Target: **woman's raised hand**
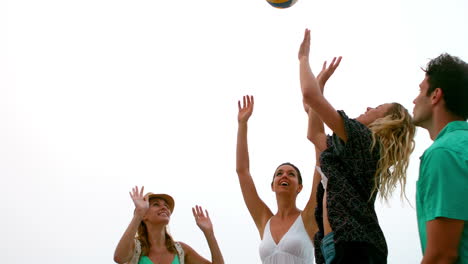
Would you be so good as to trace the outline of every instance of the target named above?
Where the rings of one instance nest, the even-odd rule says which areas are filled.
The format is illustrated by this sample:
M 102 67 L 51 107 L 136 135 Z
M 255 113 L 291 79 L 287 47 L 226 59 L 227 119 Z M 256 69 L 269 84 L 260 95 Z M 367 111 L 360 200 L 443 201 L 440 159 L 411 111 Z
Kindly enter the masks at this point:
M 342 57 L 340 55 L 338 58 L 336 57 L 333 58 L 329 66 L 327 68 L 327 61 L 324 62 L 322 68 L 321 72 L 317 75 L 317 79 L 319 83 L 320 87 L 323 93 L 323 91 L 324 87 L 329 78 L 331 77 L 339 65 L 341 61 Z
M 197 226 L 205 233 L 214 231 L 213 230 L 213 226 L 211 221 L 207 210 L 204 212 L 202 207 L 197 205 L 195 206 L 197 207 L 193 207 L 192 210 Z
M 239 111 L 238 116 L 238 122 L 241 123 L 246 123 L 250 117 L 253 111 L 254 103 L 254 97 L 252 96 L 250 96 L 246 95 L 248 96 L 243 96 L 242 104 L 240 100 L 238 102 L 238 107 Z
M 144 195 L 143 194 L 144 190 L 144 186 L 143 185 L 140 191 L 137 185 L 136 187 L 132 188 L 132 192 L 129 192 L 132 199 L 135 205 L 135 212 L 138 216 L 143 217 L 146 213 L 149 208 L 149 201 L 144 199 Z
M 300 46 L 300 48 L 298 54 L 298 58 L 299 60 L 303 59 L 303 58 L 307 60 L 309 59 L 310 47 L 310 31 L 309 29 L 305 29 L 304 37 L 303 41 Z

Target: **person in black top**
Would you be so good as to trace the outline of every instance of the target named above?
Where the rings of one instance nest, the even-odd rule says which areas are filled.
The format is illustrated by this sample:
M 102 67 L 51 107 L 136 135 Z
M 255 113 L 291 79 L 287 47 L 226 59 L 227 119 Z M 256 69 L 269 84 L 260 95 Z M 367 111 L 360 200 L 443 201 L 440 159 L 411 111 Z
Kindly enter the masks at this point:
M 307 135 L 317 149 L 316 154 L 320 155 L 318 171 L 322 174 L 322 182 L 317 189 L 317 199 L 316 218 L 319 229 L 314 238 L 316 263 L 386 263 L 388 252 L 384 235 L 379 225 L 374 206 L 377 194 L 386 200 L 399 183 L 404 191 L 409 157 L 414 148 L 414 140 L 415 128 L 410 115 L 404 107 L 397 103 L 382 104 L 375 108 L 367 108 L 366 112 L 355 119 L 348 118 L 344 111 L 337 111 L 323 96 L 323 88 L 312 73 L 309 63 L 310 37 L 310 30 L 306 29 L 303 41 L 299 51 L 301 89 L 303 97 L 303 103 L 309 107 L 309 118 L 318 118 L 334 132 L 332 136 L 326 136 L 323 130 L 316 129 L 314 135 Z M 332 65 L 341 62 L 340 58 L 333 60 Z

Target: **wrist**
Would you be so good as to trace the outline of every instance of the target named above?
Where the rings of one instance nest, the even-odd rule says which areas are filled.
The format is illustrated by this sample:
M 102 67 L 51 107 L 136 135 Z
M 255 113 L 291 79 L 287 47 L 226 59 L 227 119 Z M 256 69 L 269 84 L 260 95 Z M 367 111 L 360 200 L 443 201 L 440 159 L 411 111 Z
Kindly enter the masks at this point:
M 211 227 L 211 229 L 202 230 L 202 231 L 206 237 L 214 237 L 214 231 Z
M 300 63 L 308 63 L 309 61 L 309 57 L 304 55 L 300 57 L 299 58 Z
M 140 212 L 139 213 L 136 209 L 133 216 L 133 220 L 140 222 L 142 221 L 145 213 Z
M 319 80 L 319 82 L 318 80 L 319 86 L 322 92 L 323 92 L 323 90 L 325 86 L 325 82 Z

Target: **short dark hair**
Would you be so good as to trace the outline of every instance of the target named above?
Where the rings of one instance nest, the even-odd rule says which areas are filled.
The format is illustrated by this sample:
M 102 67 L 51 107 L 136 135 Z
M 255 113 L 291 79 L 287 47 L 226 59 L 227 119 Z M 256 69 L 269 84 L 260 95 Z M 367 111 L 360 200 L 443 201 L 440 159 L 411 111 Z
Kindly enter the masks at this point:
M 453 114 L 467 120 L 468 116 L 468 64 L 459 58 L 445 53 L 443 53 L 437 57 L 429 61 L 429 62 L 424 70 L 428 79 L 429 87 L 427 93 L 427 97 L 437 88 L 442 89 L 444 102 L 445 101 L 447 110 Z
M 271 184 L 273 184 L 274 179 L 276 174 L 276 172 L 278 169 L 280 167 L 284 165 L 288 165 L 294 168 L 295 172 L 296 171 L 298 175 L 298 183 L 302 185 L 302 177 L 300 171 L 294 164 L 287 162 L 280 164 L 275 170 L 275 172 L 273 176 L 273 179 Z

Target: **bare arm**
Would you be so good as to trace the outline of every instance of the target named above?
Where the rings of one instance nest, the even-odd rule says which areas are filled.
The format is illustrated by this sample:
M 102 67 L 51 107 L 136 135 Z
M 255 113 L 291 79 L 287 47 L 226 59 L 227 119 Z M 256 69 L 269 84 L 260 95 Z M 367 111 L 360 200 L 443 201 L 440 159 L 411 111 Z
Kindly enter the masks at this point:
M 142 220 L 149 206 L 148 201 L 143 200 L 143 195 L 144 187 L 141 188 L 141 191 L 139 191 L 137 186 L 134 187 L 130 195 L 136 207 L 134 215 L 129 225 L 125 231 L 116 248 L 114 254 L 114 261 L 117 263 L 125 263 L 129 262 L 132 258 L 134 253 L 135 247 L 135 235 Z
M 260 237 L 263 237 L 263 231 L 267 221 L 273 215 L 271 211 L 260 198 L 258 194 L 253 180 L 250 173 L 248 148 L 247 139 L 247 126 L 248 120 L 253 112 L 254 100 L 253 96 L 244 96 L 242 106 L 240 100 L 238 103 L 239 112 L 238 117 L 238 131 L 237 138 L 236 161 L 236 171 L 238 175 L 240 185 L 244 200 L 249 211 L 256 225 L 260 235 Z
M 307 137 L 315 146 L 321 152 L 326 149 L 326 137 L 323 123 L 319 116 L 315 112 L 315 111 L 308 106 L 305 102 L 303 102 L 305 111 L 308 115 L 308 126 Z M 323 94 L 325 85 L 328 80 L 333 74 L 338 67 L 341 61 L 342 57 L 334 57 L 331 62 L 327 68 L 327 61 L 323 62 L 323 66 L 321 71 L 316 78 L 320 88 L 321 93 Z M 301 82 L 303 80 L 307 83 L 310 78 L 301 78 Z
M 197 224 L 204 234 L 210 248 L 212 263 L 201 256 L 194 250 L 186 244 L 183 244 L 184 248 L 186 263 L 189 264 L 224 264 L 224 260 L 218 244 L 214 234 L 213 227 L 212 223 L 207 210 L 203 211 L 204 210 L 198 205 L 194 208 L 192 208 L 193 215 Z
M 422 264 L 431 264 L 435 263 L 440 264 L 444 264 L 455 263 L 458 258 L 458 251 L 463 230 L 464 225 L 464 221 L 455 219 L 445 218 L 437 218 L 426 223 L 427 237 L 427 244 L 424 256 L 423 257 Z
M 316 169 L 314 171 L 313 180 L 311 194 L 307 203 L 302 213 L 302 218 L 306 229 L 312 241 L 315 234 L 318 230 L 318 226 L 315 217 L 315 209 L 317 206 L 317 199 L 316 195 L 318 187 L 321 181 L 321 176 Z M 319 157 L 321 152 L 315 147 L 316 159 L 316 166 L 319 166 Z
M 304 103 L 304 107 L 308 115 L 308 123 L 307 138 L 313 143 L 315 147 L 316 159 L 316 166 L 319 166 L 319 158 L 320 154 L 326 147 L 326 136 L 324 131 L 324 127 L 323 123 L 318 116 L 308 105 Z M 316 195 L 318 186 L 321 180 L 321 176 L 315 169 L 314 171 L 311 194 L 308 201 L 302 213 L 302 218 L 306 229 L 311 239 L 313 240 L 313 238 L 318 229 L 317 223 L 315 219 L 315 209 L 317 206 L 317 202 Z
M 316 166 L 320 166 L 319 158 L 322 151 L 326 150 L 326 137 L 323 123 L 316 113 L 306 104 L 304 103 L 305 110 L 308 114 L 308 125 L 307 138 L 315 145 Z M 316 194 L 318 186 L 321 180 L 321 176 L 317 170 L 314 170 L 312 189 L 310 197 L 302 214 L 303 219 L 309 234 L 311 239 L 318 230 L 317 224 L 315 220 L 315 209 L 317 205 Z M 339 65 L 341 61 L 341 57 L 337 58 L 333 58 L 328 68 L 326 60 L 324 63 L 321 71 L 317 77 L 317 79 L 322 95 L 326 83 Z
M 342 140 L 347 141 L 347 137 L 344 126 L 343 119 L 334 108 L 326 99 L 323 95 L 319 84 L 311 70 L 309 62 L 310 38 L 310 30 L 305 29 L 304 39 L 300 47 L 299 53 L 300 69 L 300 76 L 301 88 L 304 103 L 308 105 L 328 127 L 336 133 Z

